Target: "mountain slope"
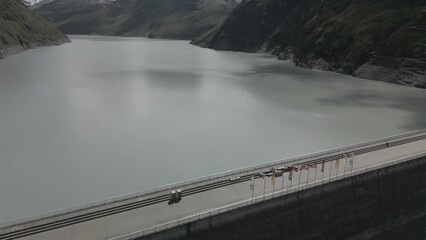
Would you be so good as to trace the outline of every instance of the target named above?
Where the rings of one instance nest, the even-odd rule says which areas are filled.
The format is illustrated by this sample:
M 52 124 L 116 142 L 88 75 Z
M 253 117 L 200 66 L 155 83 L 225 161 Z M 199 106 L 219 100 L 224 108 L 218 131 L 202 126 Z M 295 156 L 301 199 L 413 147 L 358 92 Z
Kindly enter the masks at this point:
M 146 36 L 160 38 L 189 39 L 202 33 L 223 22 L 232 9 L 237 5 L 237 0 L 118 0 L 113 2 L 94 0 L 56 0 L 35 10 L 53 23 L 62 31 L 69 34 L 91 34 L 125 36 Z
M 426 87 L 425 71 L 426 67 L 426 2 L 422 0 L 307 0 L 244 0 L 230 15 L 220 28 L 201 39 L 193 40 L 194 44 L 215 49 L 252 52 L 261 51 L 267 51 L 285 59 L 291 57 L 298 66 L 335 71 L 371 79 L 392 82 L 409 86 Z
M 50 2 L 55 1 L 53 0 L 21 0 L 21 2 L 22 2 L 26 5 L 33 9 L 34 9 Z
M 70 40 L 63 34 L 57 30 L 49 23 L 44 20 L 44 19 L 33 12 L 23 4 L 15 0 L 0 0 L 0 59 L 8 55 L 19 52 L 29 48 L 33 48 L 41 46 L 54 45 L 59 45 Z

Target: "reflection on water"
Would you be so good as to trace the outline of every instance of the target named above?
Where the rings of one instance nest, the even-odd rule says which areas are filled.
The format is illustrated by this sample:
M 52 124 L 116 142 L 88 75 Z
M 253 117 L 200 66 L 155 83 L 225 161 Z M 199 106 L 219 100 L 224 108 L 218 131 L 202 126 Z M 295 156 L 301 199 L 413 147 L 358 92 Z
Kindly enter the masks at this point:
M 91 37 L 79 37 L 73 38 L 73 43 L 57 47 L 32 50 L 0 61 L 0 221 L 73 205 L 213 173 L 396 134 L 426 127 L 425 94 L 423 90 L 358 79 L 338 74 L 296 68 L 290 62 L 278 61 L 266 55 L 214 51 L 195 47 L 184 41 Z

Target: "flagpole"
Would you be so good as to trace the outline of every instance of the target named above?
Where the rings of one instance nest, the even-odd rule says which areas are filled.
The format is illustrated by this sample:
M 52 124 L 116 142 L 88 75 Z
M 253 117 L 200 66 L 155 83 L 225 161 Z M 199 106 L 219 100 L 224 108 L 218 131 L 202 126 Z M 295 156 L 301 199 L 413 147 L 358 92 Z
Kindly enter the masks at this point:
M 252 202 L 254 199 L 254 186 L 253 184 L 252 197 Z
M 316 180 L 317 180 L 317 170 L 319 169 L 317 167 L 315 168 L 315 180 L 314 180 L 314 187 L 316 185 Z M 316 165 L 317 166 L 317 165 Z
M 275 185 L 274 183 L 273 185 L 272 198 L 274 197 Z
M 309 176 L 310 170 L 308 165 L 308 169 L 306 170 L 308 170 L 307 175 L 307 181 L 306 186 L 309 182 Z
M 266 183 L 265 174 L 262 175 L 264 188 L 263 195 L 263 202 L 265 199 L 266 185 Z
M 340 157 L 337 161 L 336 159 L 336 180 L 338 177 L 340 165 Z
M 345 164 L 344 171 L 344 175 L 346 175 L 346 171 L 347 165 L 348 155 L 345 154 Z
M 303 170 L 300 170 L 299 173 L 298 188 L 297 187 L 298 192 L 301 184 L 301 174 Z
M 255 186 L 254 181 L 254 175 L 252 175 L 251 178 L 251 187 L 250 185 L 252 192 L 252 203 L 254 199 L 254 186 L 255 188 L 254 184 Z
M 273 186 L 272 193 L 272 199 L 274 196 L 275 188 L 275 184 L 276 172 L 275 168 L 271 168 L 272 171 L 271 182 Z

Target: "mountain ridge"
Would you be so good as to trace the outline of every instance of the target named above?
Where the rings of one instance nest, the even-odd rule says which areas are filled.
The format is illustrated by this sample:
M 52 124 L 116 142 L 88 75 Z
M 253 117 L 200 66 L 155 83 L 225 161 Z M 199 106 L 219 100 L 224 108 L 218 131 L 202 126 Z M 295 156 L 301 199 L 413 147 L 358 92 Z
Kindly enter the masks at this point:
M 23 3 L 32 9 L 34 9 L 50 2 L 55 1 L 53 0 L 19 0 Z
M 104 4 L 94 0 L 55 0 L 36 9 L 36 11 L 58 27 L 58 29 L 68 34 L 127 36 L 135 36 L 159 38 L 186 39 L 190 39 L 207 31 L 219 24 L 223 22 L 232 9 L 237 5 L 239 1 L 233 0 L 164 0 L 160 1 L 156 0 L 118 0 Z
M 253 52 L 267 52 L 277 56 L 281 59 L 292 59 L 297 66 L 338 72 L 364 78 L 395 83 L 403 85 L 426 88 L 426 22 L 426 3 L 420 0 L 408 0 L 404 1 L 390 0 L 360 0 L 356 1 L 342 0 L 245 0 L 235 9 L 217 30 L 201 38 L 195 39 L 191 43 L 204 47 L 222 50 Z
M 43 46 L 59 45 L 70 41 L 68 37 L 57 30 L 49 23 L 32 11 L 21 2 L 14 0 L 0 0 L 0 59 L 12 54 L 18 53 L 27 49 Z

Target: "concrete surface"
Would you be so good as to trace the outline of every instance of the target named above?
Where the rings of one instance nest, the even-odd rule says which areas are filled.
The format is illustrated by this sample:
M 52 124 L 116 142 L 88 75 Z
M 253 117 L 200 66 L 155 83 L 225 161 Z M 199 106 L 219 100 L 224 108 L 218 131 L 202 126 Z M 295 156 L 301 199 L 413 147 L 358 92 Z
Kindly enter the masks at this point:
M 62 228 L 26 237 L 21 239 L 36 240 L 81 239 L 81 240 L 96 239 L 107 239 L 131 232 L 154 226 L 200 212 L 234 203 L 243 200 L 251 198 L 252 193 L 249 187 L 249 182 L 245 182 L 185 197 L 179 204 L 169 205 L 165 202 L 122 213 L 93 220 Z M 374 165 L 412 155 L 426 151 L 426 140 L 419 141 L 360 155 L 355 157 L 353 169 L 362 169 Z M 320 170 L 320 165 L 315 169 L 293 174 L 293 179 L 290 183 L 287 172 L 284 176 L 284 183 L 281 176 L 276 179 L 275 191 L 292 186 L 296 186 L 300 179 L 301 183 L 307 182 L 308 173 L 309 171 L 309 181 L 313 181 L 316 175 L 316 179 L 332 177 L 336 175 L 335 162 L 326 163 L 324 175 Z M 255 179 L 255 196 L 261 196 L 263 193 L 263 179 Z M 266 193 L 272 192 L 271 178 L 266 178 Z M 340 163 L 339 174 L 344 174 L 344 170 L 345 162 L 341 160 Z M 349 171 L 349 163 L 347 163 L 345 168 Z

